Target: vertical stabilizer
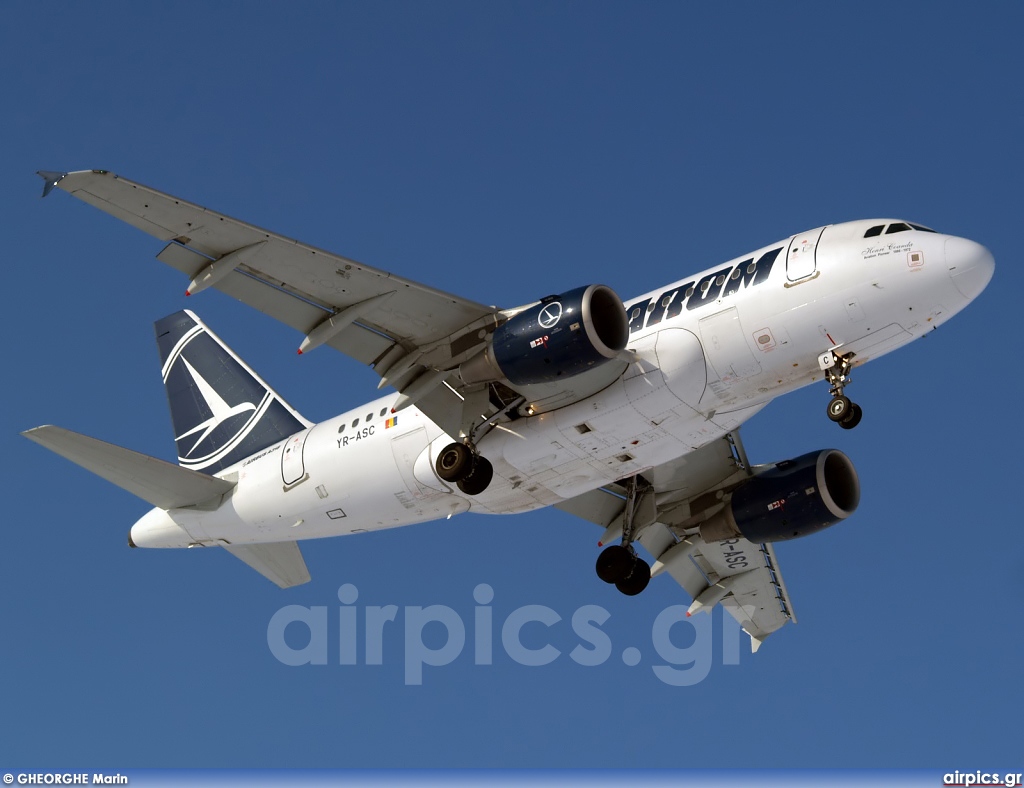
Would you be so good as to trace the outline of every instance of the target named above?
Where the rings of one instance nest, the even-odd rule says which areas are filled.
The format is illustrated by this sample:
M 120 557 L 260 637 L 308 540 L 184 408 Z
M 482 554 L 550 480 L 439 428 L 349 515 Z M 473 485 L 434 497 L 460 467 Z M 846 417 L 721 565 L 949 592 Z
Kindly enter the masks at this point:
M 155 331 L 161 358 L 162 370 L 176 440 L 179 463 L 184 467 L 209 474 L 213 474 L 312 425 L 282 399 L 191 312 L 184 310 L 155 322 Z

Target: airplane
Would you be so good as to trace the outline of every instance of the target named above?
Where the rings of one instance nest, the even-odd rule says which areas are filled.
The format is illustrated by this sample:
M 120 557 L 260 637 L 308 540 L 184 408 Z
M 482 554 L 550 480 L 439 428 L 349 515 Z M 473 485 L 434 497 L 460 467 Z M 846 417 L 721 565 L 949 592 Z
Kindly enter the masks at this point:
M 858 426 L 864 411 L 847 396 L 851 369 L 903 346 L 947 321 L 984 291 L 994 272 L 993 254 L 973 241 L 898 219 L 852 220 L 799 233 L 624 302 L 609 286 L 591 283 L 511 309 L 481 304 L 298 242 L 104 171 L 43 172 L 43 198 L 57 188 L 165 242 L 156 259 L 186 274 L 189 298 L 213 287 L 301 332 L 302 355 L 326 345 L 373 369 L 390 393 L 317 425 L 302 417 L 188 309 L 156 321 L 155 332 L 177 445 L 178 465 L 53 426 L 32 428 L 23 435 L 138 496 L 154 507 L 131 527 L 127 543 L 134 548 L 221 547 L 284 589 L 311 579 L 297 542 L 416 524 L 466 512 L 512 514 L 553 506 L 601 526 L 597 576 L 628 596 L 641 593 L 653 577 L 668 573 L 693 599 L 687 615 L 722 605 L 751 637 L 752 650 L 795 616 L 773 544 L 815 533 L 854 514 L 861 488 L 854 464 L 842 451 L 828 448 L 766 465 L 750 465 L 738 428 L 775 398 L 823 379 L 829 388 L 826 416 L 844 430 Z M 636 552 L 638 543 L 654 558 L 653 565 Z

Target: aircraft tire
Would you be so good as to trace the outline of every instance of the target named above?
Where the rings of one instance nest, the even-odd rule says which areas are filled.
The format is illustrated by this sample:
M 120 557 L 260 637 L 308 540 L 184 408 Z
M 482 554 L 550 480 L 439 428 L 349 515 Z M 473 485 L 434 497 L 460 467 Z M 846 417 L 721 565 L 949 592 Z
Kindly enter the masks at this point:
M 493 477 L 493 467 L 487 459 L 481 456 L 477 456 L 474 461 L 471 472 L 464 478 L 457 482 L 457 486 L 464 494 L 471 495 L 477 495 L 483 492 L 489 485 Z
M 642 592 L 647 586 L 651 579 L 651 573 L 650 566 L 643 559 L 636 557 L 632 571 L 629 576 L 615 584 L 617 589 L 622 593 L 629 596 L 633 596 Z
M 839 426 L 847 430 L 855 428 L 860 423 L 863 413 L 861 407 L 855 403 L 852 403 L 849 415 L 843 420 L 839 422 Z
M 841 395 L 833 398 L 829 403 L 827 413 L 829 419 L 835 422 L 841 422 L 849 416 L 851 411 L 852 403 L 847 397 Z
M 635 558 L 630 550 L 620 545 L 611 545 L 603 550 L 598 557 L 595 568 L 600 579 L 609 584 L 614 584 L 627 578 L 633 570 Z
M 435 469 L 438 477 L 447 482 L 457 482 L 469 476 L 473 470 L 473 453 L 467 446 L 461 443 L 451 443 L 440 452 L 435 462 Z

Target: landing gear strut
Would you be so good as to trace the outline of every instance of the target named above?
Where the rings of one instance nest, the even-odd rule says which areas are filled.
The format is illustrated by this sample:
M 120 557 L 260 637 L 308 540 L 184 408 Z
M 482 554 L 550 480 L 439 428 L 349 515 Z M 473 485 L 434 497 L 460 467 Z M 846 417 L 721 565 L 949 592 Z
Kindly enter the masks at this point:
M 493 477 L 493 467 L 489 461 L 480 455 L 467 443 L 451 443 L 440 452 L 435 462 L 435 469 L 439 477 L 446 482 L 455 483 L 462 492 L 468 495 L 478 495 L 487 488 Z
M 638 500 L 638 476 L 633 476 L 627 482 L 627 496 L 624 514 L 622 544 L 606 547 L 597 559 L 596 570 L 600 579 L 609 584 L 614 584 L 621 593 L 631 596 L 641 593 L 647 586 L 651 578 L 650 565 L 637 555 L 632 543 L 636 534 L 634 519 L 637 511 Z M 643 494 L 642 488 L 639 493 Z
M 841 355 L 831 350 L 819 356 L 819 365 L 824 372 L 829 385 L 832 398 L 828 404 L 827 413 L 829 419 L 845 429 L 852 429 L 860 423 L 863 413 L 861 407 L 844 395 L 844 389 L 850 382 L 849 371 L 852 365 L 853 353 Z

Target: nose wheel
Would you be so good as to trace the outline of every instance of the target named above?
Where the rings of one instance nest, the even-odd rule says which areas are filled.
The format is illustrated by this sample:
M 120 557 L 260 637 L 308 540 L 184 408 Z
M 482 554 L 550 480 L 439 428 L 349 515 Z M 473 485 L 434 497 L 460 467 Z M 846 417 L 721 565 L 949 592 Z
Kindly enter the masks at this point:
M 464 494 L 477 495 L 483 492 L 489 485 L 493 477 L 493 467 L 487 459 L 479 454 L 470 446 L 464 443 L 451 443 L 440 452 L 435 462 L 435 469 L 439 478 L 447 482 L 455 483 Z
M 863 413 L 861 407 L 843 395 L 833 397 L 829 403 L 827 412 L 829 419 L 839 424 L 839 426 L 845 429 L 852 429 L 857 426 L 861 420 Z
M 832 350 L 819 356 L 819 365 L 824 372 L 830 386 L 831 399 L 827 408 L 827 414 L 829 419 L 845 429 L 852 429 L 860 423 L 863 413 L 861 407 L 849 399 L 844 393 L 844 389 L 850 382 L 849 371 L 852 365 L 853 353 L 841 355 Z

